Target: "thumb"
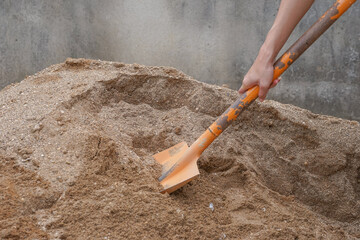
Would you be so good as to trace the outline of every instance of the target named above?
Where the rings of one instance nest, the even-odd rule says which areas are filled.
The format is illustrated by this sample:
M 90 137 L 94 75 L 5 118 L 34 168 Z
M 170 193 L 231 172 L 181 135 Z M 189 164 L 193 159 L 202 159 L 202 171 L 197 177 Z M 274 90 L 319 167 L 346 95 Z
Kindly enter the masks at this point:
M 244 93 L 249 89 L 256 85 L 256 83 L 250 82 L 252 83 L 248 83 L 248 80 L 247 82 L 245 78 L 241 86 L 238 91 L 241 95 L 242 94 Z

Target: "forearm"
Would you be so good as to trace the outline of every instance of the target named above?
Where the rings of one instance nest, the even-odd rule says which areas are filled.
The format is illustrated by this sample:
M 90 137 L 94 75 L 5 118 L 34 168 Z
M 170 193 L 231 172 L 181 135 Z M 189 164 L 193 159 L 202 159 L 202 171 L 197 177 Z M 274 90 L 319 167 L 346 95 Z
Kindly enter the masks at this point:
M 289 37 L 295 27 L 312 5 L 315 0 L 282 0 L 276 17 L 274 22 L 272 26 L 267 35 L 266 39 L 259 52 L 259 56 L 264 61 L 273 63 L 276 57 L 283 46 Z
M 295 27 L 311 6 L 314 0 L 282 0 L 280 5 L 279 10 L 272 27 L 268 33 L 265 41 L 260 50 L 256 59 L 248 72 L 244 77 L 243 83 L 239 90 L 240 95 L 253 86 L 259 86 L 259 100 L 263 102 L 270 88 L 274 87 L 281 79 L 273 79 L 274 71 L 273 66 L 276 57 Z

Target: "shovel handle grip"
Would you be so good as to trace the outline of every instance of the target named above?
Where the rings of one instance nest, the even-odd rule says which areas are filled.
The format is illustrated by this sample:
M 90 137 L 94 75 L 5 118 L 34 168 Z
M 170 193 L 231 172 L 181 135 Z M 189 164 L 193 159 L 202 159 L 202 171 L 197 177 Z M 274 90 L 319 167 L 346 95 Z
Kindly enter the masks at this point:
M 302 53 L 310 47 L 313 42 L 314 42 L 357 0 L 337 0 L 317 21 L 274 63 L 274 70 L 273 81 L 279 77 Z M 209 129 L 216 137 L 230 125 L 239 115 L 247 107 L 258 97 L 259 87 L 256 86 L 249 89 L 236 100 L 209 128 Z

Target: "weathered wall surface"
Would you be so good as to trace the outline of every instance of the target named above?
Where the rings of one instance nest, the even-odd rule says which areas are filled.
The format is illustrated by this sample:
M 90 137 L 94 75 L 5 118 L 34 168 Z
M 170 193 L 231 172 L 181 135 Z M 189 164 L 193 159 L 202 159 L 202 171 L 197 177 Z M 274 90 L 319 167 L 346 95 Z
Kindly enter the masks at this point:
M 234 89 L 238 88 L 244 75 L 251 65 L 274 19 L 280 0 L 243 1 L 233 0 L 180 0 L 176 1 L 156 0 L 133 1 L 129 0 L 82 0 L 74 1 L 56 0 L 52 1 L 26 0 L 13 1 L 1 0 L 0 8 L 0 89 L 10 83 L 22 80 L 26 75 L 30 75 L 52 64 L 62 62 L 68 57 L 80 57 L 154 65 L 174 66 L 201 81 L 221 85 L 225 83 Z M 320 113 L 360 120 L 360 32 L 360 8 L 358 2 L 306 52 L 284 75 L 281 84 L 271 91 L 270 97 L 284 103 L 290 103 Z M 300 36 L 335 0 L 317 1 L 297 27 L 285 48 Z

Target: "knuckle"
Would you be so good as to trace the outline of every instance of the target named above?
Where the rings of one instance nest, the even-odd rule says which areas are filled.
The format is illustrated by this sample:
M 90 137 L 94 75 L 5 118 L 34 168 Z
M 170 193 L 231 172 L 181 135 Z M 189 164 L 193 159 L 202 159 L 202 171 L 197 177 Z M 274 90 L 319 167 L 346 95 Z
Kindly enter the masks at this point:
M 260 85 L 260 89 L 262 92 L 266 92 L 267 91 L 269 87 L 264 85 Z

